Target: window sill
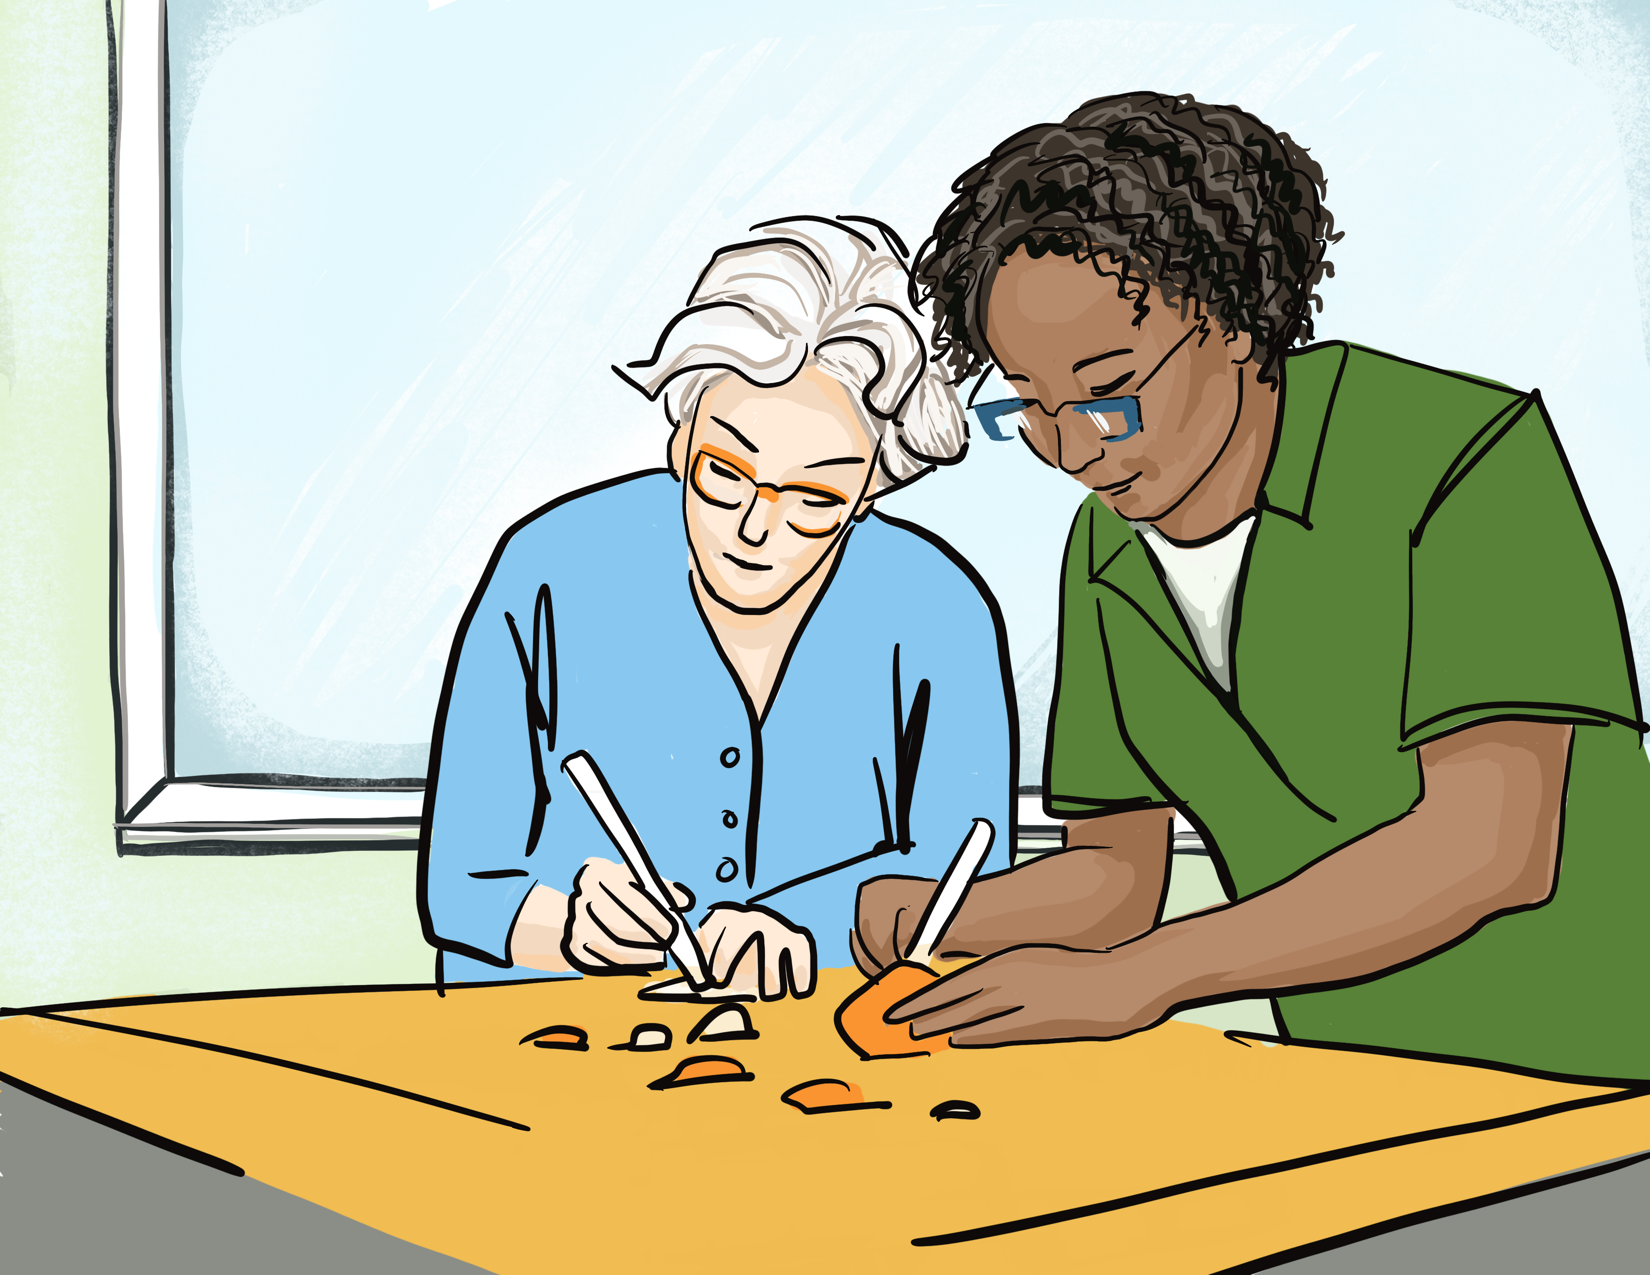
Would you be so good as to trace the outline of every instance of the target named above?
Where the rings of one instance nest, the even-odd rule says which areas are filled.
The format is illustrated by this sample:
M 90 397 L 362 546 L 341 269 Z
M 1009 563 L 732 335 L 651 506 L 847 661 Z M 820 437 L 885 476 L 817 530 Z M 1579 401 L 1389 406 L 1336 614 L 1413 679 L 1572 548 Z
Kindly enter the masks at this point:
M 161 784 L 123 820 L 115 824 L 120 854 L 243 854 L 298 853 L 353 849 L 416 849 L 424 798 L 422 789 L 308 789 L 175 781 Z
M 1064 824 L 1051 819 L 1043 810 L 1041 795 L 1022 789 L 1017 801 L 1018 832 L 1016 850 L 1018 856 L 1044 854 L 1063 846 Z M 1174 814 L 1174 826 L 1172 850 L 1173 854 L 1207 855 L 1208 851 L 1200 834 L 1178 809 Z

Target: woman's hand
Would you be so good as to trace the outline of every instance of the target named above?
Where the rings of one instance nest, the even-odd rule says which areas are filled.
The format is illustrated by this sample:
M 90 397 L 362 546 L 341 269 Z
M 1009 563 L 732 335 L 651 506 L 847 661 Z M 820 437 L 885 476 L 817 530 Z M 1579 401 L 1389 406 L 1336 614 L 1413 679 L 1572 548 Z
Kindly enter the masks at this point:
M 675 936 L 677 921 L 644 892 L 626 866 L 603 859 L 589 858 L 577 874 L 568 904 L 566 931 L 561 951 L 574 968 L 589 974 L 639 973 L 664 967 L 668 945 Z M 694 905 L 693 894 L 679 883 L 667 882 L 678 906 L 686 910 Z
M 890 1023 L 908 1022 L 915 1038 L 951 1032 L 953 1046 L 970 1047 L 1076 1040 L 1113 1039 L 1153 1026 L 1168 1016 L 1174 1005 L 1145 961 L 1138 960 L 1127 948 L 1116 951 L 1085 951 L 1053 946 L 1027 946 L 1010 949 L 961 969 L 892 1006 L 883 1017 Z
M 984 956 L 1033 943 L 1091 950 L 1111 948 L 1152 928 L 1163 895 L 1172 840 L 1172 810 L 1160 807 L 1065 823 L 1066 849 L 978 878 L 969 889 L 962 908 L 943 936 L 941 956 Z M 850 947 L 856 964 L 868 978 L 908 953 L 937 882 L 912 877 L 891 876 L 871 879 L 860 886 Z
M 713 984 L 737 991 L 758 993 L 763 1000 L 780 999 L 789 991 L 799 998 L 809 996 L 814 988 L 816 969 L 815 943 L 809 930 L 793 927 L 783 916 L 765 907 L 724 903 L 713 906 L 698 931 L 698 938 Z
M 859 888 L 856 906 L 856 926 L 850 933 L 850 951 L 857 967 L 868 978 L 873 978 L 886 966 L 903 959 L 915 940 L 916 930 L 938 884 L 936 880 L 888 875 L 866 881 Z

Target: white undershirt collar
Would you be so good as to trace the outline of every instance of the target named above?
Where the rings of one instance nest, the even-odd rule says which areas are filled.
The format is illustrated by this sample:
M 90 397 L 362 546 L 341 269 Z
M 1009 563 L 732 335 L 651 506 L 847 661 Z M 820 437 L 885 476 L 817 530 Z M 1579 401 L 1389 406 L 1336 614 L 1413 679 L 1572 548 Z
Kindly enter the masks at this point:
M 1231 689 L 1230 648 L 1230 621 L 1237 580 L 1257 518 L 1253 509 L 1214 537 L 1188 545 L 1169 540 L 1152 522 L 1131 522 L 1161 568 L 1174 601 L 1193 638 L 1211 677 L 1227 692 Z

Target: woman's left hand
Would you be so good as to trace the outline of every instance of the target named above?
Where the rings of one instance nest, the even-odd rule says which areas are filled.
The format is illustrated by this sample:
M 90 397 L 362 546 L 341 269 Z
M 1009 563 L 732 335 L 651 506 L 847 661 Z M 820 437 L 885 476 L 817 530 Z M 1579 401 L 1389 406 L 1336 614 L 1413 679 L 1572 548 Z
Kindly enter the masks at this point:
M 1154 1025 L 1170 1014 L 1174 1003 L 1155 984 L 1145 962 L 1127 949 L 1092 951 L 1040 945 L 1011 948 L 959 970 L 889 1008 L 883 1017 L 890 1023 L 908 1022 L 916 1038 L 952 1032 L 952 1045 L 962 1047 L 1117 1038 Z
M 713 906 L 698 931 L 698 941 L 714 984 L 737 991 L 756 992 L 764 1001 L 782 998 L 788 990 L 799 999 L 813 993 L 816 971 L 815 944 L 810 931 L 792 926 L 782 915 L 762 906 L 725 903 Z

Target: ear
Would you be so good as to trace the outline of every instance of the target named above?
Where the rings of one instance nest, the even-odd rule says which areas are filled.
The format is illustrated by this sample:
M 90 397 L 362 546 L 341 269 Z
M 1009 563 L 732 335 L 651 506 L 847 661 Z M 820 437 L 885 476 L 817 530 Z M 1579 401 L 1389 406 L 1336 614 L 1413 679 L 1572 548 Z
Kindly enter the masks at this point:
M 1240 332 L 1229 338 L 1227 343 L 1232 356 L 1231 360 L 1233 364 L 1244 364 L 1251 361 L 1255 352 L 1255 345 L 1252 333 Z
M 685 471 L 691 431 L 686 426 L 679 424 L 674 426 L 667 442 L 667 465 L 672 475 L 678 482 L 682 482 Z
M 886 475 L 880 463 L 880 447 L 871 458 L 871 477 L 863 493 L 854 507 L 850 517 L 855 522 L 863 520 L 871 511 L 878 496 L 895 485 Z

